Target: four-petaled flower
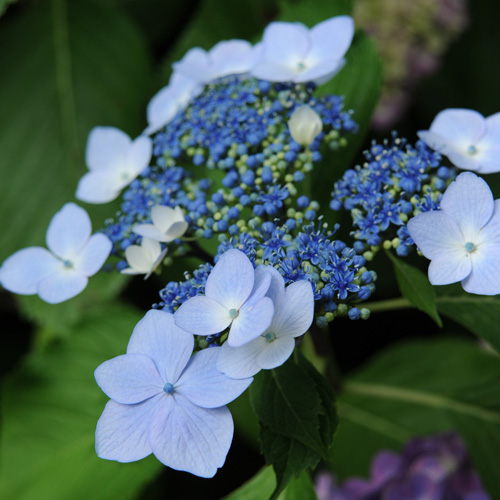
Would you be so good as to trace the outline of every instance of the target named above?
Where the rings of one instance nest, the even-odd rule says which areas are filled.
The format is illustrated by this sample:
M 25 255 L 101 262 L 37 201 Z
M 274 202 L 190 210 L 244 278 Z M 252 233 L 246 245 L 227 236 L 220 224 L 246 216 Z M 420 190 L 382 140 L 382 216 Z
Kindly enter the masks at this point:
M 155 205 L 151 211 L 151 216 L 153 224 L 141 224 L 133 226 L 133 231 L 143 237 L 149 238 L 159 242 L 163 242 L 168 243 L 182 236 L 188 228 L 188 224 L 185 220 L 182 210 L 179 206 L 172 208 L 168 206 L 160 205 Z
M 470 293 L 492 295 L 500 293 L 500 200 L 494 200 L 490 189 L 485 181 L 471 172 L 464 172 L 448 187 L 441 200 L 440 210 L 425 212 L 417 215 L 408 222 L 408 230 L 411 237 L 426 258 L 431 260 L 428 271 L 429 279 L 433 285 L 445 285 L 460 281 L 464 289 Z
M 500 112 L 486 118 L 476 111 L 468 109 L 448 109 L 440 112 L 433 121 L 428 131 L 418 131 L 418 136 L 430 147 L 448 157 L 451 162 L 456 166 L 463 169 L 475 171 L 479 173 L 492 173 L 500 171 Z
M 256 272 L 247 256 L 240 250 L 231 249 L 223 253 L 207 278 L 204 296 L 195 296 L 186 301 L 175 313 L 176 323 L 182 328 L 196 335 L 209 335 L 216 334 L 230 327 L 227 343 L 235 347 L 242 345 L 260 336 L 270 325 L 274 311 L 272 300 L 265 295 L 269 288 L 272 276 L 266 271 Z
M 238 380 L 230 379 L 214 368 L 220 347 L 203 350 L 193 355 L 194 337 L 176 326 L 172 314 L 152 309 L 135 327 L 125 354 L 105 362 L 96 369 L 95 376 L 100 387 L 111 399 L 106 406 L 96 428 L 96 451 L 100 458 L 122 462 L 138 461 L 152 453 L 164 464 L 174 469 L 185 471 L 203 477 L 212 477 L 223 464 L 232 441 L 233 425 L 231 414 L 225 405 L 235 399 L 246 389 L 253 379 Z
M 222 345 L 217 362 L 217 368 L 228 376 L 234 378 L 246 378 L 254 375 L 262 369 L 271 369 L 281 365 L 290 357 L 295 346 L 295 338 L 304 334 L 308 329 L 313 321 L 314 305 L 314 296 L 310 282 L 306 280 L 296 281 L 285 288 L 284 280 L 280 273 L 271 266 L 259 266 L 255 272 L 271 273 L 271 283 L 266 295 L 274 302 L 274 314 L 271 324 L 260 336 L 240 347 L 231 347 L 227 342 Z
M 168 248 L 162 249 L 161 245 L 158 241 L 143 237 L 140 245 L 131 245 L 126 248 L 125 252 L 125 256 L 130 267 L 123 269 L 120 273 L 133 275 L 140 274 L 145 274 L 144 279 L 147 279 L 151 274 L 160 264 L 166 255 Z
M 132 182 L 149 164 L 152 153 L 152 141 L 147 137 L 141 136 L 132 141 L 130 137 L 119 129 L 112 127 L 95 127 L 89 134 L 86 150 L 86 162 L 90 171 L 80 179 L 75 196 L 82 201 L 96 204 L 109 202 L 117 198 L 121 190 Z
M 296 108 L 293 112 L 288 123 L 290 134 L 295 141 L 299 144 L 307 146 L 311 144 L 317 136 L 322 130 L 323 125 L 320 116 L 309 105 L 303 105 Z
M 46 242 L 49 250 L 42 247 L 30 247 L 17 251 L 5 261 L 0 269 L 0 282 L 4 288 L 15 293 L 26 295 L 38 294 L 41 299 L 49 303 L 58 303 L 69 299 L 80 293 L 87 286 L 88 278 L 98 272 L 111 252 L 112 244 L 108 237 L 101 233 L 97 233 L 91 236 L 91 221 L 86 211 L 73 203 L 67 203 L 55 214 L 50 223 L 46 235 Z
M 307 82 L 314 81 L 318 83 L 326 82 L 342 69 L 345 63 L 344 56 L 351 44 L 354 32 L 354 26 L 353 19 L 348 16 L 337 16 L 322 22 L 309 29 L 301 23 L 273 22 L 268 25 L 264 32 L 262 42 L 257 45 L 255 49 L 258 55 L 256 64 L 252 69 L 251 74 L 258 78 L 275 82 Z

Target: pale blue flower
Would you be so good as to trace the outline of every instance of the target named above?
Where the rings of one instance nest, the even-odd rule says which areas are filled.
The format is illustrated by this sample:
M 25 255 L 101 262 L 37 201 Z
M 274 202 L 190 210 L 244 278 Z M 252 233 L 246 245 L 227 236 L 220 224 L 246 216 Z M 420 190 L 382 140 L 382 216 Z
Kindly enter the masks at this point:
M 217 368 L 230 377 L 240 379 L 252 376 L 262 369 L 272 369 L 283 364 L 291 355 L 295 346 L 295 338 L 304 334 L 308 329 L 313 321 L 314 309 L 314 296 L 311 284 L 308 280 L 296 281 L 285 288 L 283 277 L 277 270 L 270 266 L 259 266 L 256 271 L 271 274 L 271 284 L 266 294 L 274 303 L 274 314 L 271 324 L 260 336 L 240 347 L 231 347 L 227 342 L 222 345 L 217 362 Z
M 4 288 L 12 292 L 24 295 L 38 294 L 41 299 L 49 303 L 59 303 L 78 295 L 87 286 L 88 278 L 98 272 L 105 262 L 111 251 L 112 244 L 108 237 L 101 233 L 97 233 L 91 236 L 91 221 L 86 211 L 82 208 L 73 203 L 67 203 L 55 214 L 50 223 L 46 235 L 46 241 L 48 249 L 41 247 L 30 247 L 20 250 L 7 258 L 0 269 L 0 282 Z
M 182 328 L 196 335 L 210 335 L 218 333 L 230 327 L 228 341 L 229 345 L 236 347 L 244 344 L 260 336 L 271 323 L 274 311 L 272 300 L 265 296 L 271 281 L 271 275 L 266 272 L 255 272 L 252 263 L 242 251 L 233 249 L 222 254 L 207 279 L 205 287 L 205 295 L 192 297 L 183 304 L 175 313 L 176 324 Z
M 176 326 L 172 314 L 152 309 L 135 327 L 125 355 L 119 356 L 103 363 L 96 369 L 95 376 L 100 388 L 112 399 L 107 404 L 96 428 L 96 450 L 99 457 L 120 462 L 130 462 L 139 460 L 153 453 L 162 463 L 174 469 L 185 471 L 203 477 L 212 477 L 224 463 L 231 443 L 234 429 L 231 414 L 225 405 L 239 396 L 253 380 L 231 380 L 215 369 L 215 361 L 218 355 L 219 347 L 203 350 L 193 355 L 194 337 Z
M 418 136 L 428 145 L 435 150 L 447 156 L 454 165 L 462 169 L 471 170 L 481 173 L 492 173 L 500 171 L 500 112 L 486 118 L 476 111 L 468 109 L 448 109 L 440 112 L 433 121 L 428 131 L 418 131 Z
M 442 197 L 439 210 L 419 214 L 408 222 L 409 234 L 425 257 L 431 260 L 428 272 L 430 282 L 434 285 L 445 285 L 460 281 L 467 292 L 478 294 L 493 295 L 500 293 L 500 200 L 494 200 L 490 189 L 485 181 L 471 172 L 464 172 L 450 185 Z
M 354 23 L 352 18 L 348 16 L 337 16 L 319 23 L 310 29 L 301 23 L 273 22 L 268 25 L 264 32 L 262 41 L 255 48 L 258 55 L 256 64 L 252 69 L 251 74 L 260 79 L 276 82 L 286 82 L 290 81 L 299 83 L 313 81 L 320 84 L 326 82 L 341 70 L 345 63 L 344 56 L 351 44 L 354 33 Z
M 96 127 L 91 130 L 88 139 L 86 149 L 86 161 L 89 171 L 80 179 L 75 196 L 79 200 L 89 203 L 97 204 L 110 202 L 118 197 L 122 189 L 130 184 L 149 164 L 152 153 L 152 141 L 147 137 L 141 136 L 132 141 L 127 134 L 114 127 Z

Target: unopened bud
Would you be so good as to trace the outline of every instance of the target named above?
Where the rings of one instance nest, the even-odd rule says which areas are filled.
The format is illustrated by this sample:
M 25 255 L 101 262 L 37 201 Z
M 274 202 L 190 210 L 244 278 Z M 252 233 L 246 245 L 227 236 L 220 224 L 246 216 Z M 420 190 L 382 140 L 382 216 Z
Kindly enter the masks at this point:
M 317 135 L 322 131 L 322 122 L 320 116 L 312 108 L 307 105 L 302 105 L 294 110 L 290 119 L 288 122 L 288 126 L 292 137 L 296 142 L 304 146 L 310 145 L 314 140 Z

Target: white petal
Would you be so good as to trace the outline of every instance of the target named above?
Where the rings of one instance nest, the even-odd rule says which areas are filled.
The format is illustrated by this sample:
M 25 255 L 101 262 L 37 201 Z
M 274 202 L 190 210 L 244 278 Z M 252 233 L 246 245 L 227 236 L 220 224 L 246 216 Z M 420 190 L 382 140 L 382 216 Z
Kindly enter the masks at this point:
M 49 249 L 56 255 L 64 259 L 71 260 L 76 257 L 87 243 L 91 234 L 91 222 L 87 212 L 82 208 L 73 203 L 67 203 L 53 217 L 46 232 L 46 242 Z
M 150 101 L 147 107 L 147 115 L 148 127 L 145 131 L 146 134 L 152 134 L 170 122 L 174 117 L 178 109 L 177 100 L 174 92 L 168 85 L 157 92 Z
M 193 403 L 204 408 L 215 408 L 226 405 L 241 395 L 254 379 L 245 377 L 245 380 L 237 380 L 229 378 L 225 375 L 216 369 L 216 362 L 222 347 L 212 347 L 203 350 L 193 355 L 177 383 L 175 389 L 176 393 L 182 394 Z
M 109 238 L 105 235 L 101 233 L 93 234 L 74 261 L 74 266 L 76 270 L 84 275 L 89 277 L 94 275 L 102 268 L 112 249 L 112 244 Z
M 455 220 L 449 215 L 443 211 L 432 211 L 419 214 L 409 221 L 407 227 L 411 237 L 426 258 L 433 259 L 445 255 L 453 255 L 464 250 L 466 241 L 461 233 Z
M 198 82 L 204 82 L 209 81 L 212 77 L 213 73 L 211 69 L 208 54 L 205 50 L 199 47 L 194 47 L 188 51 L 182 59 L 183 60 L 177 62 L 172 65 L 175 71 L 186 77 L 196 80 Z
M 218 77 L 233 74 L 238 74 L 248 72 L 250 68 L 251 54 L 253 47 L 248 41 L 235 39 L 218 42 L 209 52 L 209 58 L 211 63 L 215 69 Z
M 484 174 L 495 173 L 500 171 L 500 144 L 493 146 L 486 148 L 488 149 L 483 150 L 481 145 L 479 146 L 480 152 L 477 159 L 480 164 L 480 166 L 477 170 L 478 173 Z
M 96 369 L 94 374 L 98 385 L 106 395 L 118 403 L 127 404 L 134 404 L 139 403 L 157 394 L 161 394 L 165 383 L 160 376 L 154 362 L 146 354 L 132 353 L 116 357 L 103 363 Z
M 283 295 L 285 291 L 285 283 L 283 278 L 279 271 L 272 266 L 258 266 L 257 270 L 262 267 L 265 267 L 266 271 L 271 275 L 271 281 L 268 289 L 265 295 L 270 298 L 273 302 Z
M 41 247 L 29 247 L 16 252 L 5 260 L 0 270 L 0 282 L 3 287 L 8 290 L 15 293 L 27 295 L 36 294 L 38 290 L 38 282 L 57 272 L 62 266 L 61 262 L 46 249 Z
M 41 299 L 49 303 L 53 304 L 62 302 L 74 297 L 83 291 L 87 285 L 88 281 L 88 278 L 80 273 L 70 268 L 61 266 L 58 271 L 46 278 L 41 280 L 38 285 L 38 294 Z
M 472 261 L 472 272 L 462 283 L 464 290 L 470 293 L 485 295 L 495 295 L 500 294 L 500 246 L 489 245 L 489 246 L 484 245 L 480 247 L 470 256 Z
M 175 211 L 172 207 L 161 205 L 155 205 L 151 211 L 151 216 L 154 226 L 163 232 L 166 232 L 173 223 L 177 220 Z
M 457 147 L 465 150 L 471 145 L 475 145 L 486 132 L 486 120 L 481 114 L 473 110 L 465 109 L 448 109 L 440 112 L 434 119 L 430 127 L 430 131 L 440 135 Z
M 154 240 L 147 238 L 143 238 L 141 242 L 141 246 L 151 257 L 151 261 L 154 262 L 163 253 L 162 250 L 160 243 Z
M 87 203 L 96 204 L 107 203 L 114 200 L 118 197 L 123 186 L 123 179 L 121 179 L 119 171 L 112 169 L 87 172 L 79 181 L 75 195 L 76 198 Z
M 346 62 L 346 59 L 337 59 L 335 60 L 329 59 L 307 67 L 304 71 L 297 75 L 294 81 L 298 83 L 312 81 L 316 82 L 319 85 L 327 82 L 343 68 Z
M 248 303 L 252 302 L 256 302 L 266 295 L 268 291 L 271 284 L 273 274 L 271 269 L 273 269 L 277 272 L 272 266 L 260 265 L 255 269 L 254 274 L 254 285 L 250 295 L 247 300 Z
M 461 281 L 471 274 L 471 259 L 464 253 L 463 255 L 453 254 L 442 254 L 432 260 L 429 266 L 428 272 L 429 280 L 433 285 L 445 285 Z
M 308 53 L 307 58 L 308 64 L 313 65 L 323 62 L 334 60 L 341 60 L 351 45 L 354 33 L 354 20 L 349 16 L 337 16 L 319 23 L 312 28 L 309 33 L 311 41 L 311 47 Z
M 307 54 L 310 49 L 310 42 L 309 31 L 307 27 L 300 23 L 277 22 L 273 22 L 268 25 L 264 31 L 262 42 L 264 46 L 264 56 L 266 60 L 280 63 L 286 65 L 296 65 L 305 60 Z
M 500 112 L 486 118 L 486 122 L 487 130 L 485 135 L 481 139 L 478 145 L 480 149 L 485 148 L 489 148 L 497 146 L 500 146 Z
M 237 317 L 233 320 L 227 341 L 230 346 L 237 347 L 246 344 L 264 333 L 271 323 L 272 318 L 274 311 L 273 302 L 267 297 L 265 297 L 252 304 L 245 303 L 241 308 Z
M 314 314 L 314 296 L 310 282 L 306 280 L 300 280 L 289 285 L 279 299 L 274 302 L 274 316 L 268 330 L 272 332 L 277 336 L 287 336 L 296 337 L 302 335 L 308 330 L 312 323 Z
M 189 299 L 181 305 L 174 315 L 176 324 L 185 330 L 193 334 L 200 335 L 210 335 L 218 333 L 228 327 L 232 320 L 227 309 L 216 301 L 205 296 L 196 296 Z
M 272 62 L 265 61 L 258 64 L 252 69 L 251 74 L 257 78 L 268 81 L 275 82 L 284 82 L 295 81 L 299 76 L 301 72 L 291 66 L 272 61 Z
M 194 344 L 193 336 L 175 325 L 173 315 L 159 310 L 151 310 L 136 324 L 127 348 L 127 354 L 134 353 L 144 353 L 153 360 L 161 377 L 167 382 L 174 384 L 177 380 L 190 358 L 193 350 Z
M 474 242 L 476 245 L 481 247 L 486 246 L 490 247 L 491 246 L 497 247 L 500 246 L 500 199 L 494 201 L 494 211 L 492 217 L 479 233 L 477 241 Z
M 128 183 L 132 182 L 149 164 L 152 154 L 152 142 L 149 137 L 141 136 L 133 141 L 127 153 L 127 161 L 124 165 L 124 171 L 128 173 L 129 177 Z
M 137 234 L 144 238 L 148 238 L 160 242 L 166 242 L 166 238 L 165 233 L 160 230 L 152 224 L 140 224 L 133 226 L 132 231 Z
M 238 310 L 249 296 L 253 288 L 254 282 L 254 269 L 252 264 L 246 255 L 240 250 L 231 249 L 222 254 L 208 277 L 205 288 L 207 297 L 214 299 L 229 310 L 234 309 Z
M 178 238 L 179 238 L 185 233 L 188 228 L 188 223 L 185 221 L 181 221 L 177 222 L 174 222 L 165 233 L 165 242 L 167 243 L 173 241 Z
M 134 274 L 146 274 L 150 270 L 153 263 L 150 253 L 145 249 L 141 246 L 137 245 L 131 245 L 126 248 L 125 252 L 125 256 L 128 263 Z M 146 238 L 149 241 L 153 241 Z M 121 271 L 124 272 L 125 270 Z
M 88 138 L 86 149 L 86 161 L 87 165 L 90 170 L 98 170 L 112 168 L 125 163 L 127 153 L 132 141 L 129 136 L 117 128 L 111 127 L 94 127 L 91 131 Z
M 139 404 L 133 405 L 123 405 L 112 401 L 108 402 L 97 424 L 96 433 L 96 452 L 100 458 L 122 462 L 132 462 L 144 458 L 152 453 L 148 438 L 151 419 L 155 411 L 159 397 L 154 397 Z
M 489 220 L 493 214 L 494 204 L 493 196 L 487 183 L 481 178 L 470 172 L 465 172 L 457 176 L 456 180 L 450 184 L 443 196 L 440 203 L 440 208 L 452 217 L 459 227 L 466 241 L 473 241 L 479 231 Z
M 232 347 L 226 342 L 221 346 L 219 355 L 216 364 L 217 369 L 225 374 L 229 377 L 237 379 L 245 379 L 254 375 L 262 369 L 256 362 L 258 356 L 263 349 L 265 349 L 268 343 L 261 335 L 255 339 L 239 347 Z
M 207 409 L 196 406 L 181 395 L 174 392 L 174 396 L 165 398 L 160 410 L 156 413 L 151 426 L 149 437 L 150 444 L 156 457 L 164 464 L 174 469 L 186 471 L 201 477 L 213 477 L 217 471 L 224 463 L 232 441 L 234 426 L 230 412 L 226 407 Z
M 256 361 L 259 366 L 263 369 L 272 369 L 283 364 L 291 355 L 295 346 L 295 342 L 294 338 L 290 336 L 277 338 L 271 342 L 266 341 L 268 345 L 260 353 Z

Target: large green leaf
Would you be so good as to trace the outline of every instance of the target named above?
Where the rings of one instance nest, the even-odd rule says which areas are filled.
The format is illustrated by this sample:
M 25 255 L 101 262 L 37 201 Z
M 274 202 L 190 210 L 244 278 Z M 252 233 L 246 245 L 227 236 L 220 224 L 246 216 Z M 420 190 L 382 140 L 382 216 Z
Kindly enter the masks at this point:
M 277 484 L 272 498 L 276 498 L 293 477 L 298 477 L 305 469 L 314 467 L 322 457 L 327 459 L 337 424 L 333 390 L 322 377 L 300 352 L 296 351 L 294 355 L 283 365 L 272 370 L 260 372 L 253 382 L 250 391 L 250 399 L 261 426 L 260 436 L 261 448 L 268 464 L 272 464 L 276 475 Z
M 367 475 L 369 464 L 375 453 L 382 448 L 400 448 L 412 436 L 425 435 L 455 428 L 465 440 L 474 463 L 492 497 L 497 498 L 500 494 L 500 479 L 485 457 L 491 457 L 498 453 L 500 433 L 500 393 L 497 388 L 500 377 L 500 362 L 497 356 L 480 349 L 475 343 L 456 339 L 445 339 L 437 341 L 413 341 L 393 347 L 377 358 L 365 368 L 346 382 L 338 403 L 340 423 L 334 444 L 334 461 L 336 471 L 343 477 L 354 474 Z
M 400 291 L 409 302 L 420 310 L 426 313 L 440 326 L 443 326 L 437 310 L 436 299 L 436 293 L 427 276 L 418 269 L 412 266 L 400 259 L 396 257 L 388 250 L 386 253 L 392 262 Z
M 66 202 L 72 200 L 78 180 L 85 172 L 84 151 L 87 136 L 92 127 L 99 125 L 117 126 L 136 136 L 145 125 L 144 107 L 149 93 L 150 69 L 148 53 L 135 26 L 116 9 L 102 8 L 95 2 L 52 0 L 32 4 L 12 16 L 6 16 L 0 20 L 0 46 L 9 48 L 0 52 L 0 104 L 1 112 L 0 157 L 0 218 L 3 224 L 0 239 L 0 262 L 15 250 L 27 245 L 43 245 L 46 228 L 53 214 Z M 90 210 L 96 230 L 106 217 L 113 216 L 115 204 Z
M 437 307 L 440 313 L 452 319 L 472 332 L 479 337 L 487 341 L 487 342 L 500 353 L 500 331 L 498 327 L 500 323 L 500 297 L 496 296 L 484 296 L 466 293 L 459 285 L 454 286 L 438 287 Z
M 108 399 L 96 385 L 93 375 L 95 368 L 105 360 L 125 352 L 127 342 L 140 314 L 126 307 L 107 306 L 93 313 L 75 329 L 70 339 L 55 342 L 45 350 L 29 355 L 20 368 L 5 383 L 2 401 L 2 433 L 0 443 L 0 497 L 4 500 L 41 500 L 132 499 L 141 487 L 159 471 L 161 465 L 152 457 L 136 463 L 122 464 L 98 459 L 94 449 L 94 435 L 96 423 Z
M 262 500 L 270 497 L 276 485 L 276 479 L 272 467 L 268 466 L 263 468 L 252 478 L 236 490 L 222 499 L 223 500 Z

